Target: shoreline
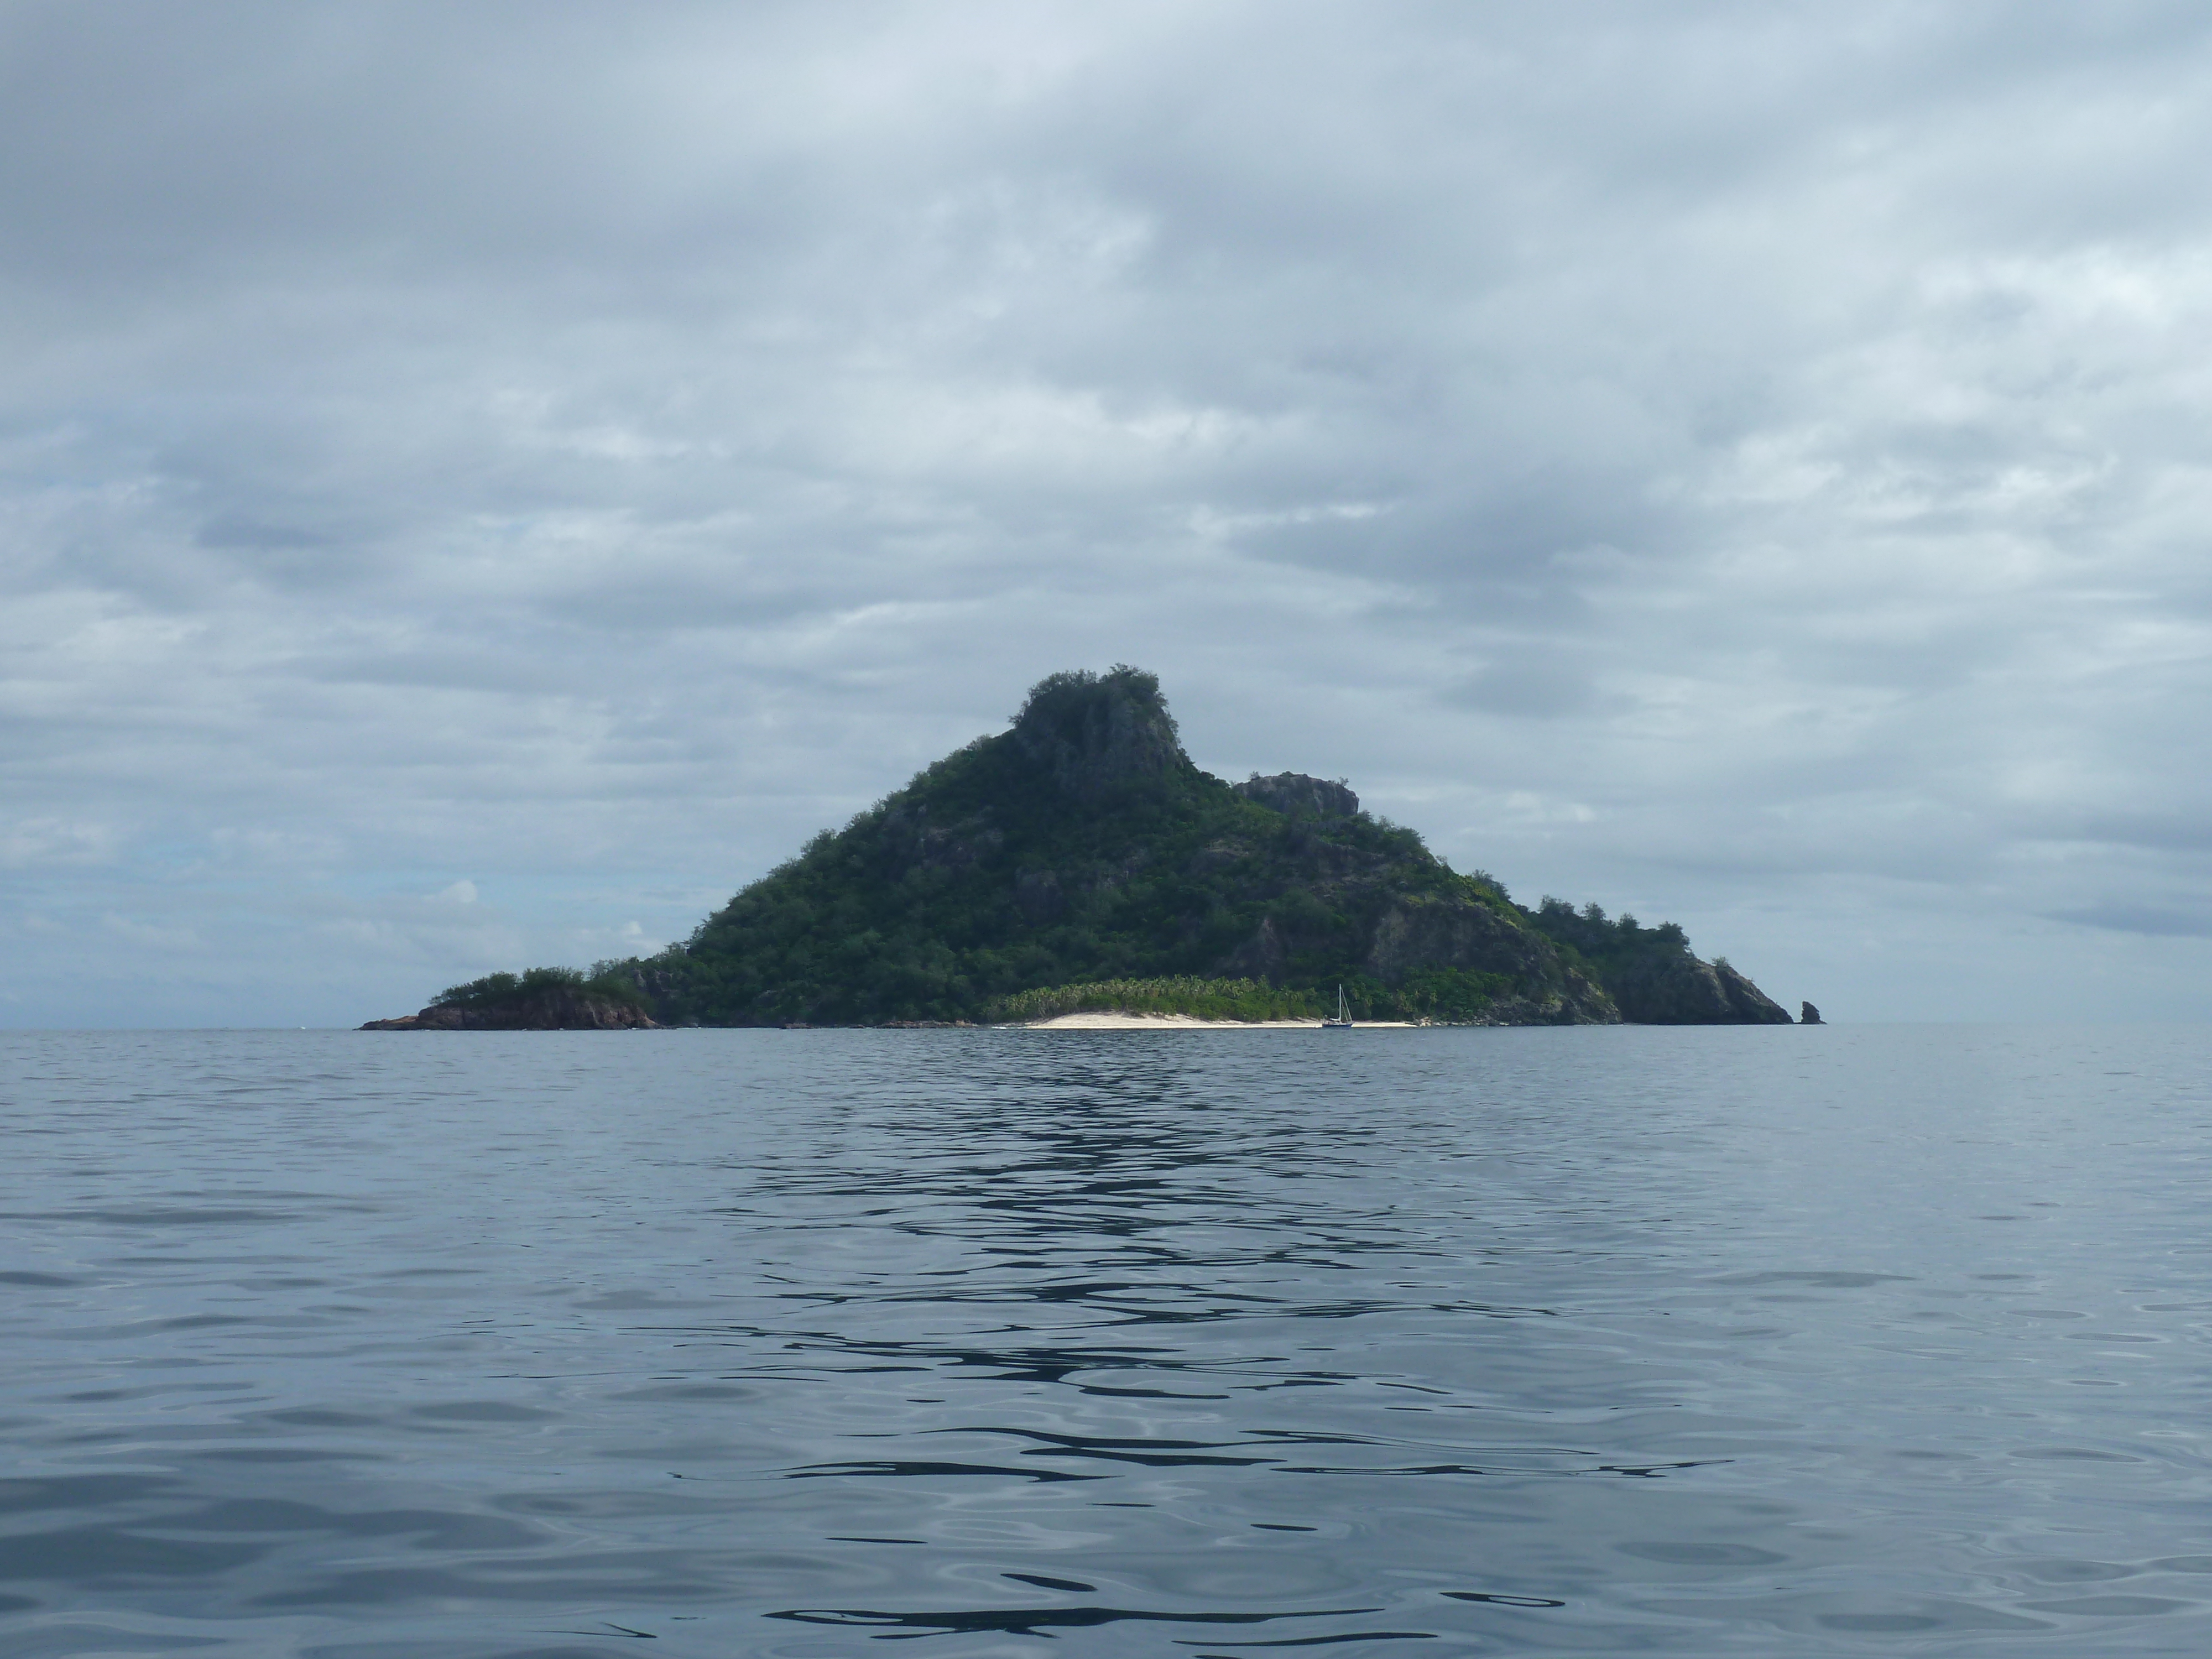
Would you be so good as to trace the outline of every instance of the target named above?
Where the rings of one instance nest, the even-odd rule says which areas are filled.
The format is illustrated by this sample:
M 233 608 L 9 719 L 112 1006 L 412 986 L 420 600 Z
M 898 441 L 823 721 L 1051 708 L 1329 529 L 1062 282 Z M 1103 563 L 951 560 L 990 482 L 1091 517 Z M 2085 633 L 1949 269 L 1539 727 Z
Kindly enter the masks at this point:
M 1108 1030 L 1291 1030 L 1318 1031 L 1323 1028 L 1320 1021 L 1309 1019 L 1248 1021 L 1206 1019 L 1187 1014 L 1149 1014 L 1099 1012 L 1066 1013 L 1041 1020 L 1010 1024 L 1000 1029 Z M 1360 1021 L 1352 1029 L 1416 1029 L 1411 1021 Z

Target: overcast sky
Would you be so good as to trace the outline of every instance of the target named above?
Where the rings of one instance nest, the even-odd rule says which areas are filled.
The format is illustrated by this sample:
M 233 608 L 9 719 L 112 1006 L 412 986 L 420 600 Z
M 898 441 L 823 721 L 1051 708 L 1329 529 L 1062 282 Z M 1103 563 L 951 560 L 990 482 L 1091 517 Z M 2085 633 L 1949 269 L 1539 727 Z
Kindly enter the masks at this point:
M 2198 3 L 848 5 L 17 3 L 0 28 L 0 1024 L 321 1024 L 407 1012 L 459 977 L 651 949 L 942 752 L 1004 722 L 1042 673 L 1127 660 L 1158 672 L 1200 765 L 1337 775 L 1463 869 L 1686 927 L 1781 999 L 1850 1019 L 2204 1018 L 2212 949 L 2212 13 Z

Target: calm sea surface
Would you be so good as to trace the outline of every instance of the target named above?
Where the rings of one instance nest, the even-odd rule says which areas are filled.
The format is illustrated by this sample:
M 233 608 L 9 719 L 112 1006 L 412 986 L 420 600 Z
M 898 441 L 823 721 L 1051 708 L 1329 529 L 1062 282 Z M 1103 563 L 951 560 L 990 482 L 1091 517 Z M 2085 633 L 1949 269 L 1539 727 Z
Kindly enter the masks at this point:
M 2212 1651 L 2212 1032 L 1836 1027 L 1230 1033 L 896 1032 L 0 1034 L 0 1653 L 392 1656 L 1130 1655 L 2200 1655 Z

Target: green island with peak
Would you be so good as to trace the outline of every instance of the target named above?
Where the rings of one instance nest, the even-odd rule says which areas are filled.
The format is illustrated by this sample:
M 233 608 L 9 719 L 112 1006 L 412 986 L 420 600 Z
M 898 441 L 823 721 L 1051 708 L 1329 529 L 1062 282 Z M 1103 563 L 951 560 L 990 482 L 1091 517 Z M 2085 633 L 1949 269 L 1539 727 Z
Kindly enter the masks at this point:
M 650 957 L 489 976 L 446 991 L 419 1013 L 363 1029 L 612 1029 L 659 1026 L 927 1025 L 1023 1023 L 1085 1012 L 1188 1015 L 1229 1021 L 1321 1019 L 1343 989 L 1355 1020 L 1460 1024 L 1790 1024 L 1790 1016 L 1723 959 L 1698 959 L 1681 929 L 1547 899 L 1522 908 L 1487 873 L 1455 872 L 1412 830 L 1364 811 L 1345 783 L 1287 773 L 1230 784 L 1190 762 L 1153 674 L 1121 665 L 1105 673 L 1058 672 L 1035 686 L 1006 732 L 975 739 L 740 891 L 684 941 Z

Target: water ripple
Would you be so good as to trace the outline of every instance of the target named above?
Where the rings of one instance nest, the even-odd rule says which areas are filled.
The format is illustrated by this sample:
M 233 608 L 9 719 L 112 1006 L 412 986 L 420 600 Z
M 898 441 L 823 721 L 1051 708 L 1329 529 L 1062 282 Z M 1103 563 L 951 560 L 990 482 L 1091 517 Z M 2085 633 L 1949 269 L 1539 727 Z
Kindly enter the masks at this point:
M 0 1190 L 0 1656 L 190 1652 L 392 1659 L 843 1654 L 884 1640 L 942 1655 L 1519 1653 L 2179 1655 L 2212 1650 L 2212 1477 L 2199 1434 L 2212 1276 L 2201 1239 L 2205 1033 L 1821 1030 L 1410 1032 L 1358 1045 L 1194 1043 L 1178 1034 L 932 1032 L 520 1034 L 392 1041 L 347 1033 L 7 1035 Z

